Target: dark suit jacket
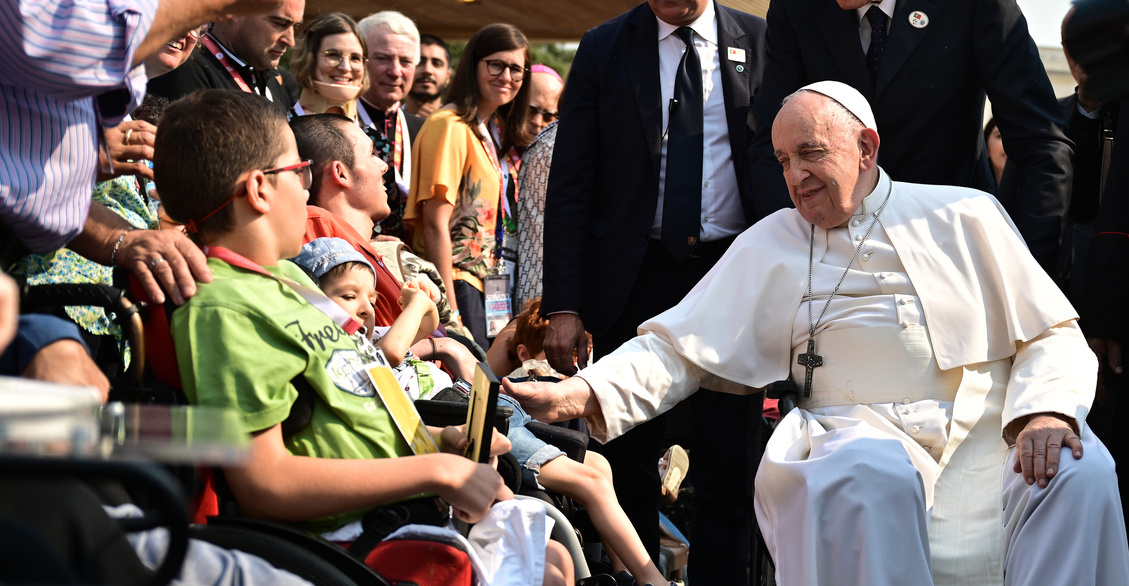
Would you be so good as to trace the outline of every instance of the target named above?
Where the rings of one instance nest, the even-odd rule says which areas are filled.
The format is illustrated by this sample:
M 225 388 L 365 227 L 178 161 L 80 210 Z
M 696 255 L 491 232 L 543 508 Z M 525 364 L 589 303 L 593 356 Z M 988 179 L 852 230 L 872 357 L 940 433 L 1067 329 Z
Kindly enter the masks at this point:
M 1090 250 L 1084 301 L 1079 309 L 1082 318 L 1079 323 L 1087 336 L 1111 338 L 1126 342 L 1129 337 L 1129 137 L 1129 99 L 1122 99 L 1118 106 L 1123 111 L 1118 118 L 1110 168 L 1095 224 Z
M 210 88 L 236 90 L 241 89 L 224 67 L 202 44 L 198 44 L 190 58 L 177 69 L 149 81 L 147 90 L 149 94 L 166 98 L 172 101 L 197 90 Z M 263 72 L 258 72 L 272 98 L 272 102 L 283 112 L 289 112 L 295 102 L 286 86 L 293 77 L 290 73 L 280 69 L 274 69 Z M 251 86 L 250 67 L 241 71 L 245 80 Z
M 982 136 L 985 93 L 989 97 L 1010 161 L 1018 166 L 1012 182 L 1003 180 L 998 196 L 1015 221 L 1033 253 L 1047 269 L 1053 267 L 1071 186 L 1071 145 L 1062 132 L 1065 121 L 1019 7 L 1011 0 L 898 0 L 876 87 L 872 87 L 861 46 L 856 12 L 841 9 L 834 0 L 789 0 L 772 2 L 767 17 L 767 59 L 762 86 L 755 103 L 758 131 L 754 147 L 761 154 L 771 153 L 771 124 L 784 97 L 808 83 L 825 80 L 843 81 L 859 90 L 872 104 L 880 137 L 879 164 L 896 180 L 919 183 L 960 185 L 995 192 Z M 785 189 L 779 165 L 774 158 L 761 157 L 753 170 L 756 184 Z M 926 14 L 928 25 L 917 29 L 909 22 L 912 11 Z
M 656 16 L 645 3 L 587 32 L 579 45 L 562 100 L 561 115 L 548 186 L 545 212 L 543 314 L 566 310 L 579 312 L 588 330 L 597 334 L 609 327 L 621 313 L 646 251 L 658 201 L 662 114 Z M 756 196 L 745 157 L 753 134 L 750 107 L 761 77 L 765 22 L 759 18 L 715 4 L 722 86 L 727 113 L 728 131 L 746 221 L 750 224 L 787 203 L 786 196 L 774 203 Z M 744 49 L 747 62 L 739 64 L 726 58 L 728 47 Z

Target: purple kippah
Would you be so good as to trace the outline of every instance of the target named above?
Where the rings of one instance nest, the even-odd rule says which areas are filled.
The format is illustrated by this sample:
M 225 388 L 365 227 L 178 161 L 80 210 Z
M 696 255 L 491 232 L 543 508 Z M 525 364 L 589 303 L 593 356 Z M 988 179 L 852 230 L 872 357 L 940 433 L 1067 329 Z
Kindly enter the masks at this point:
M 536 64 L 531 67 L 531 73 L 545 73 L 549 74 L 554 77 L 557 81 L 563 83 L 563 81 L 561 77 L 555 70 L 548 66 L 541 64 Z

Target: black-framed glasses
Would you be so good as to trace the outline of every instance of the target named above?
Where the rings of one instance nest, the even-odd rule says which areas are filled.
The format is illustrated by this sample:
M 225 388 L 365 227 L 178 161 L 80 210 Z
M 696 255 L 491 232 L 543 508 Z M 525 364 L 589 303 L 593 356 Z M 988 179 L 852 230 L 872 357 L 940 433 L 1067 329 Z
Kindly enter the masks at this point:
M 502 75 L 503 71 L 508 70 L 512 81 L 522 81 L 527 70 L 526 68 L 497 59 L 492 59 L 488 60 L 484 60 L 489 74 L 495 77 Z
M 262 171 L 264 175 L 275 174 L 290 171 L 297 173 L 300 179 L 303 189 L 309 189 L 312 184 L 312 160 L 308 159 L 293 165 Z
M 559 112 L 548 111 L 539 108 L 533 105 L 530 105 L 531 117 L 539 114 L 544 122 L 547 124 L 551 123 L 557 119 L 559 115 Z
M 190 30 L 187 34 L 194 39 L 198 40 L 210 31 L 212 27 L 212 23 L 206 23 L 195 28 Z
M 331 67 L 339 67 L 347 58 L 349 66 L 352 70 L 362 70 L 367 60 L 365 56 L 358 53 L 353 53 L 345 54 L 338 50 L 334 49 L 329 49 L 322 52 L 326 62 Z

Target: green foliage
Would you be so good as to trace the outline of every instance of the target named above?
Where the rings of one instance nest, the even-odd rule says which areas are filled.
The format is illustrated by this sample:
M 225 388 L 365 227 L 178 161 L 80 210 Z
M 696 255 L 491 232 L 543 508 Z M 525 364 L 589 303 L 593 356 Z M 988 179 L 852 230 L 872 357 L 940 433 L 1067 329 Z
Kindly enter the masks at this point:
M 566 78 L 576 51 L 575 45 L 549 44 L 531 45 L 531 52 L 533 64 L 544 64 L 552 68 L 561 74 L 562 78 Z M 457 42 L 448 44 L 451 52 L 452 69 L 456 68 L 460 58 L 465 48 L 465 43 Z

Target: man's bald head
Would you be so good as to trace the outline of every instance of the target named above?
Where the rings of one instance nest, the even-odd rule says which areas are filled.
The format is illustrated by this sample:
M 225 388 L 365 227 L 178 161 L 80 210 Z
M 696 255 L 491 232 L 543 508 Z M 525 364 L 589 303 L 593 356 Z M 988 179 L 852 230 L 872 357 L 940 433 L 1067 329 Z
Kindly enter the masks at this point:
M 832 228 L 846 222 L 877 184 L 878 174 L 876 162 L 879 143 L 877 131 L 861 122 L 863 118 L 873 119 L 868 110 L 856 115 L 841 102 L 817 91 L 802 89 L 786 98 L 773 124 L 772 134 L 776 157 L 780 161 L 792 201 L 804 219 L 823 228 Z M 851 103 L 852 109 L 860 109 L 859 105 Z
M 544 66 L 535 66 L 529 78 L 531 115 L 528 122 L 528 136 L 535 137 L 558 116 L 558 104 L 563 85 L 558 75 L 550 69 L 546 71 Z M 538 67 L 544 68 L 538 71 Z

